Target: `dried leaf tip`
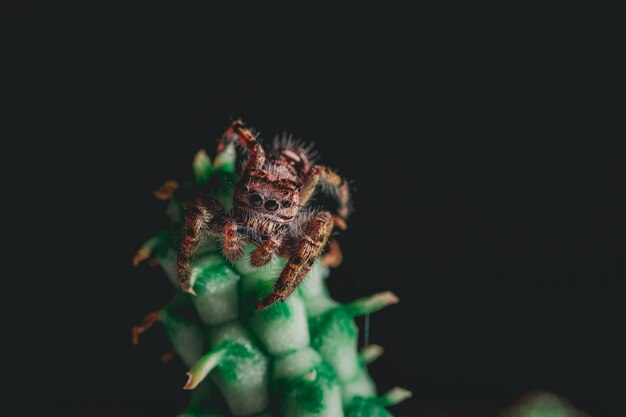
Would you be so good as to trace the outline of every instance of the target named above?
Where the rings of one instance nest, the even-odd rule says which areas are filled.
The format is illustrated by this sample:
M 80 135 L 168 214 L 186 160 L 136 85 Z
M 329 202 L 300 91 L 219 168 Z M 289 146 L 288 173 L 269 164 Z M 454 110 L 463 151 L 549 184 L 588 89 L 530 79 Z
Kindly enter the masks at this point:
M 153 311 L 145 316 L 142 324 L 138 325 L 132 327 L 131 332 L 131 336 L 132 344 L 136 346 L 139 345 L 140 335 L 144 333 L 152 327 L 160 320 L 161 316 L 161 311 Z
M 347 313 L 354 317 L 372 313 L 390 305 L 398 303 L 399 299 L 395 294 L 389 291 L 386 291 L 362 298 L 349 303 L 345 306 Z
M 185 292 L 193 296 L 197 296 L 197 294 L 193 288 L 191 287 L 188 288 L 183 290 Z
M 344 231 L 347 230 L 348 227 L 346 222 L 344 218 L 337 215 L 333 215 L 333 225 Z
M 193 389 L 199 385 L 205 378 L 220 362 L 224 353 L 223 349 L 220 350 L 212 351 L 201 357 L 186 374 L 189 377 L 183 389 L 188 390 Z
M 380 357 L 384 352 L 384 350 L 382 346 L 376 344 L 372 344 L 362 348 L 359 354 L 363 361 L 367 364 L 371 363 Z
M 186 374 L 188 378 L 188 379 L 183 388 L 183 389 L 188 390 L 194 389 L 197 385 L 197 383 L 194 384 L 194 380 L 193 376 L 191 372 L 187 372 Z
M 167 181 L 152 193 L 157 199 L 165 201 L 170 200 L 173 196 L 175 192 L 180 186 L 178 182 L 171 180 Z
M 224 147 L 222 151 L 218 153 L 213 163 L 213 168 L 214 170 L 234 172 L 235 168 L 236 153 L 234 144 L 231 142 Z
M 309 372 L 302 376 L 302 379 L 307 381 L 312 382 L 316 380 L 317 378 L 317 372 L 314 368 L 313 370 Z
M 213 167 L 210 158 L 207 153 L 205 149 L 200 149 L 195 156 L 192 164 L 195 178 L 196 180 L 196 184 L 200 185 L 205 183 L 209 181 L 211 177 L 213 172 Z
M 378 399 L 385 407 L 395 405 L 413 396 L 412 395 L 411 391 L 398 387 L 394 387 L 389 391 Z
M 149 258 L 151 252 L 148 248 L 142 247 L 137 252 L 134 256 L 132 262 L 133 266 L 135 267 L 139 266 L 139 264 Z

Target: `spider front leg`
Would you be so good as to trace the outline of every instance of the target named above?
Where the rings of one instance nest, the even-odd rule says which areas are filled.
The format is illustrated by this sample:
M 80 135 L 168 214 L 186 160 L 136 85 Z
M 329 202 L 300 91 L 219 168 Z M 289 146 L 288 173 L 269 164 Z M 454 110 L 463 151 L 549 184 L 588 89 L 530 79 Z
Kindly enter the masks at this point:
M 190 263 L 203 233 L 204 229 L 214 233 L 219 233 L 221 228 L 220 224 L 223 220 L 224 214 L 224 208 L 218 201 L 203 194 L 196 196 L 196 199 L 189 203 L 185 221 L 185 234 L 180 246 L 179 253 L 177 260 L 177 268 L 180 287 L 184 291 L 196 295 L 191 285 L 190 278 L 191 267 Z
M 234 137 L 238 138 L 241 143 L 246 147 L 250 153 L 250 158 L 246 167 L 248 169 L 261 169 L 266 161 L 266 157 L 263 148 L 256 138 L 240 119 L 233 121 L 223 136 L 227 139 Z
M 251 255 L 250 262 L 252 266 L 259 267 L 267 264 L 271 259 L 273 254 L 278 251 L 282 243 L 283 236 L 271 236 L 253 251 Z
M 299 239 L 294 253 L 290 258 L 274 286 L 273 292 L 269 295 L 257 303 L 256 309 L 260 310 L 269 306 L 275 302 L 284 299 L 291 294 L 310 270 L 315 260 L 321 253 L 328 240 L 333 228 L 333 219 L 330 212 L 324 211 L 319 213 L 313 218 L 306 223 L 303 236 Z

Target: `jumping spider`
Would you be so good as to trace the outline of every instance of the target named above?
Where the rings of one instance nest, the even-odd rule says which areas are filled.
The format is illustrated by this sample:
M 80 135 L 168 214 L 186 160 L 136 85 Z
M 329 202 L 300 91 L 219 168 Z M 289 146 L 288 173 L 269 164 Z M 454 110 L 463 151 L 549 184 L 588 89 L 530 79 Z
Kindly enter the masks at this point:
M 185 230 L 177 261 L 179 281 L 183 290 L 193 293 L 190 281 L 190 261 L 197 247 L 203 231 L 223 238 L 222 252 L 231 262 L 240 259 L 244 252 L 241 244 L 248 242 L 257 245 L 250 258 L 251 265 L 258 267 L 267 264 L 275 253 L 289 259 L 274 286 L 272 293 L 257 303 L 256 308 L 260 310 L 290 295 L 310 270 L 315 260 L 324 250 L 334 226 L 345 228 L 345 219 L 349 213 L 350 198 L 348 182 L 323 165 L 311 165 L 311 149 L 293 140 L 277 141 L 267 154 L 252 132 L 239 120 L 235 120 L 224 134 L 224 140 L 239 141 L 249 153 L 249 159 L 245 165 L 234 194 L 232 211 L 227 213 L 220 203 L 205 193 L 198 194 L 188 205 L 185 223 Z M 313 210 L 307 206 L 319 185 L 338 201 L 337 215 L 333 215 L 329 211 Z

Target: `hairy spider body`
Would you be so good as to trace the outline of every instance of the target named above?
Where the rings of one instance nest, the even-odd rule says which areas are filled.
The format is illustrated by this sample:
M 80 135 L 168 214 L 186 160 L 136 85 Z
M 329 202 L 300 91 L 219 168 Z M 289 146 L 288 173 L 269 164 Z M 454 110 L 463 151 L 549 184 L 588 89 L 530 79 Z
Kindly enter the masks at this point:
M 237 261 L 244 254 L 243 243 L 252 243 L 257 246 L 250 256 L 251 265 L 258 267 L 268 264 L 274 254 L 289 258 L 277 281 L 271 294 L 258 302 L 256 309 L 262 309 L 277 301 L 283 300 L 293 292 L 311 268 L 317 257 L 321 255 L 328 241 L 334 226 L 345 228 L 345 219 L 348 215 L 350 198 L 348 182 L 323 165 L 311 165 L 312 155 L 310 148 L 284 137 L 282 141 L 277 140 L 267 154 L 256 138 L 238 119 L 232 123 L 224 135 L 224 140 L 238 140 L 249 153 L 250 157 L 245 166 L 233 195 L 233 209 L 227 213 L 219 202 L 205 193 L 200 194 L 188 204 L 184 235 L 177 260 L 179 280 L 182 289 L 193 294 L 190 276 L 190 263 L 202 235 L 203 231 L 223 237 L 222 252 L 231 261 Z M 307 207 L 319 184 L 338 200 L 337 214 L 333 215 L 328 211 L 315 211 Z

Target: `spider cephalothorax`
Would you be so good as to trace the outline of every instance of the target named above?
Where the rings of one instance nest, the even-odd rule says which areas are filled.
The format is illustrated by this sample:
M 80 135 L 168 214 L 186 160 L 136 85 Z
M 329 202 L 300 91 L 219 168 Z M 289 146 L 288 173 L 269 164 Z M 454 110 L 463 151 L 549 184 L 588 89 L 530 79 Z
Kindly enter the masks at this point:
M 203 193 L 199 194 L 188 205 L 185 232 L 178 258 L 178 271 L 180 284 L 183 289 L 192 293 L 190 278 L 190 262 L 204 229 L 223 238 L 222 252 L 231 261 L 237 261 L 244 253 L 242 243 L 247 242 L 257 245 L 250 258 L 251 265 L 258 267 L 267 264 L 274 254 L 290 258 L 274 287 L 273 292 L 257 304 L 258 310 L 290 295 L 308 272 L 316 259 L 322 252 L 335 225 L 344 228 L 349 209 L 349 190 L 347 182 L 335 173 L 322 165 L 311 165 L 311 149 L 289 139 L 277 140 L 268 155 L 256 138 L 238 119 L 232 123 L 224 135 L 224 140 L 237 140 L 248 150 L 250 157 L 244 168 L 233 196 L 233 210 L 227 213 L 218 201 Z M 329 211 L 311 210 L 307 205 L 319 184 L 326 185 L 325 189 L 338 200 L 337 214 L 333 215 Z

